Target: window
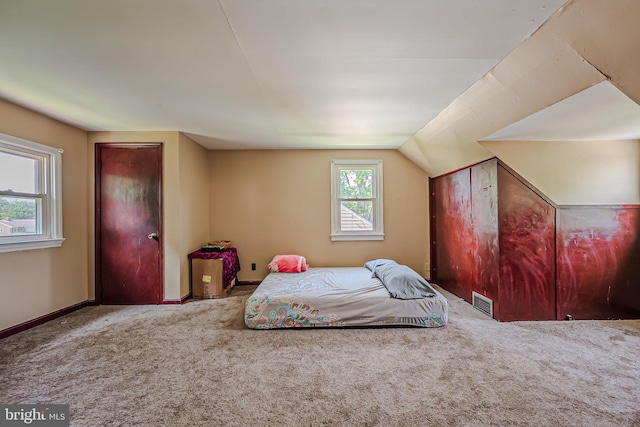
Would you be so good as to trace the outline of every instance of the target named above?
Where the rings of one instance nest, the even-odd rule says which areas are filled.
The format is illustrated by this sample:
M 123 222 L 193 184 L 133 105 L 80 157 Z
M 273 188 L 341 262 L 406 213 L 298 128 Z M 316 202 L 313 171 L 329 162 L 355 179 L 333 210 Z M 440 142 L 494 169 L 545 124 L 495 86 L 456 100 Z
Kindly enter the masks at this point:
M 0 252 L 5 252 L 55 247 L 60 247 L 64 239 L 62 234 L 61 181 L 61 149 L 57 149 L 7 135 L 0 134 Z
M 331 212 L 331 240 L 384 240 L 383 220 L 382 160 L 332 160 L 331 165 Z

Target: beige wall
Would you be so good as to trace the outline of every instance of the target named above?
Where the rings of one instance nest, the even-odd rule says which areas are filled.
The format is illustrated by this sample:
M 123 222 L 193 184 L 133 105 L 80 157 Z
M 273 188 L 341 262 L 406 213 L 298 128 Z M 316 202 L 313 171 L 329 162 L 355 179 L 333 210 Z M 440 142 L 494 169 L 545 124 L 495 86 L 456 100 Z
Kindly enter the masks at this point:
M 557 204 L 640 204 L 640 141 L 634 140 L 625 141 L 486 141 L 481 144 L 513 169 Z
M 62 162 L 63 234 L 66 239 L 60 248 L 43 249 L 5 253 L 0 253 L 0 330 L 8 328 L 87 300 L 87 208 L 88 202 L 86 133 L 79 129 L 66 125 L 42 115 L 22 108 L 0 99 L 0 132 L 48 146 L 63 148 Z
M 240 281 L 261 280 L 266 276 L 268 263 L 275 254 L 297 253 L 305 256 L 311 266 L 358 266 L 370 259 L 381 257 L 392 258 L 428 277 L 428 176 L 414 164 L 395 150 L 248 150 L 244 151 L 211 151 L 209 155 L 211 167 L 211 239 L 231 239 L 238 252 L 242 267 L 238 277 Z M 383 159 L 385 241 L 335 242 L 330 241 L 330 159 Z M 257 271 L 251 271 L 251 263 L 257 263 Z
M 210 184 L 209 172 L 210 168 L 207 150 L 183 134 L 179 134 L 179 183 L 180 193 L 179 197 L 180 259 L 180 295 L 184 296 L 190 293 L 189 263 L 186 255 L 199 248 L 209 240 L 209 228 L 210 224 L 209 215 L 210 196 L 209 189 Z

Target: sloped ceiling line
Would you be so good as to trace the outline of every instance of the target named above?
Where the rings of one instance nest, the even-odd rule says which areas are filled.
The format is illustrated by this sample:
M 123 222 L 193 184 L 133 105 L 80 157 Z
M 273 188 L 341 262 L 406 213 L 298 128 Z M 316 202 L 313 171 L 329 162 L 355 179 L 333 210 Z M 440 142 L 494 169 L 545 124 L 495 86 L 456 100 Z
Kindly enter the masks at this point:
M 623 93 L 636 102 L 640 99 L 640 61 L 637 52 L 640 48 L 640 29 L 636 21 L 640 13 L 640 3 L 636 0 L 621 0 L 614 2 L 604 2 L 596 0 L 570 0 L 567 4 L 549 18 L 535 33 L 516 48 L 488 73 L 466 91 L 400 147 L 400 151 L 434 177 L 486 159 L 489 154 L 478 142 L 482 138 L 490 139 L 491 134 L 603 82 L 611 82 Z
M 584 61 L 592 67 L 599 73 L 603 76 L 603 78 L 609 81 L 611 81 L 611 77 L 598 68 L 597 66 L 592 63 L 586 58 L 576 51 L 576 54 L 580 56 Z
M 251 73 L 253 79 L 260 93 L 260 95 L 266 108 L 270 121 L 274 128 L 276 127 L 271 113 L 263 85 L 257 75 L 254 64 L 249 59 L 246 49 L 233 24 L 228 12 L 228 8 L 225 7 L 223 0 L 218 0 L 219 4 L 224 15 L 228 26 L 247 66 Z
M 396 148 L 485 73 L 561 6 L 565 0 L 466 0 L 349 0 L 302 1 L 298 0 L 150 0 L 94 2 L 73 0 L 0 1 L 0 96 L 88 131 L 179 130 L 209 149 L 272 149 Z

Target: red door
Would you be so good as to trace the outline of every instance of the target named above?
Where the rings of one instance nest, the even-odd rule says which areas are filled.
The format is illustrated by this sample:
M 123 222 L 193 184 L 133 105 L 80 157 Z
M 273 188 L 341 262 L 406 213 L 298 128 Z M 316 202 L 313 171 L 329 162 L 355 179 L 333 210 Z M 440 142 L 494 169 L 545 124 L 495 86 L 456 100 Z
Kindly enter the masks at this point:
M 162 147 L 158 144 L 96 144 L 96 302 L 100 304 L 159 304 L 163 295 L 161 215 L 161 191 Z
M 474 269 L 473 244 L 474 238 L 471 211 L 472 204 L 470 172 L 468 168 L 433 180 L 433 211 L 435 218 L 434 237 L 432 245 L 432 263 L 434 270 L 431 278 L 440 286 L 471 303 Z

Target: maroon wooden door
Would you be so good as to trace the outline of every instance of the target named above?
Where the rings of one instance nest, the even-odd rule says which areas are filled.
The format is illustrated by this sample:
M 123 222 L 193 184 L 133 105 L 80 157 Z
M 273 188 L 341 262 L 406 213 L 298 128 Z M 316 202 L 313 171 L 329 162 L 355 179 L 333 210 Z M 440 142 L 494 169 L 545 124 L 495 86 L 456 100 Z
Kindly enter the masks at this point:
M 640 208 L 636 206 L 610 206 L 566 206 L 558 210 L 556 239 L 557 261 L 557 319 L 562 320 L 569 314 L 575 319 L 599 319 L 640 318 L 640 268 L 638 264 L 640 257 Z
M 157 304 L 161 302 L 163 286 L 162 272 L 161 197 L 162 148 L 156 144 L 125 145 L 109 144 L 96 144 L 96 302 L 102 304 Z
M 470 169 L 465 169 L 455 173 L 435 178 L 431 182 L 432 200 L 432 226 L 432 243 L 431 247 L 432 261 L 431 279 L 445 289 L 470 302 L 474 268 L 473 249 L 473 231 L 471 213 Z
M 498 171 L 499 200 L 498 207 L 500 261 L 499 307 L 495 317 L 501 321 L 532 320 L 556 320 L 555 265 L 555 208 L 525 185 L 522 181 L 500 165 Z
M 499 286 L 500 278 L 499 269 L 500 257 L 498 211 L 497 159 L 493 159 L 471 167 L 471 208 L 473 227 L 473 258 L 474 262 L 472 286 L 472 290 L 494 301 L 494 317 L 500 319 L 497 316 L 500 304 L 499 299 Z

